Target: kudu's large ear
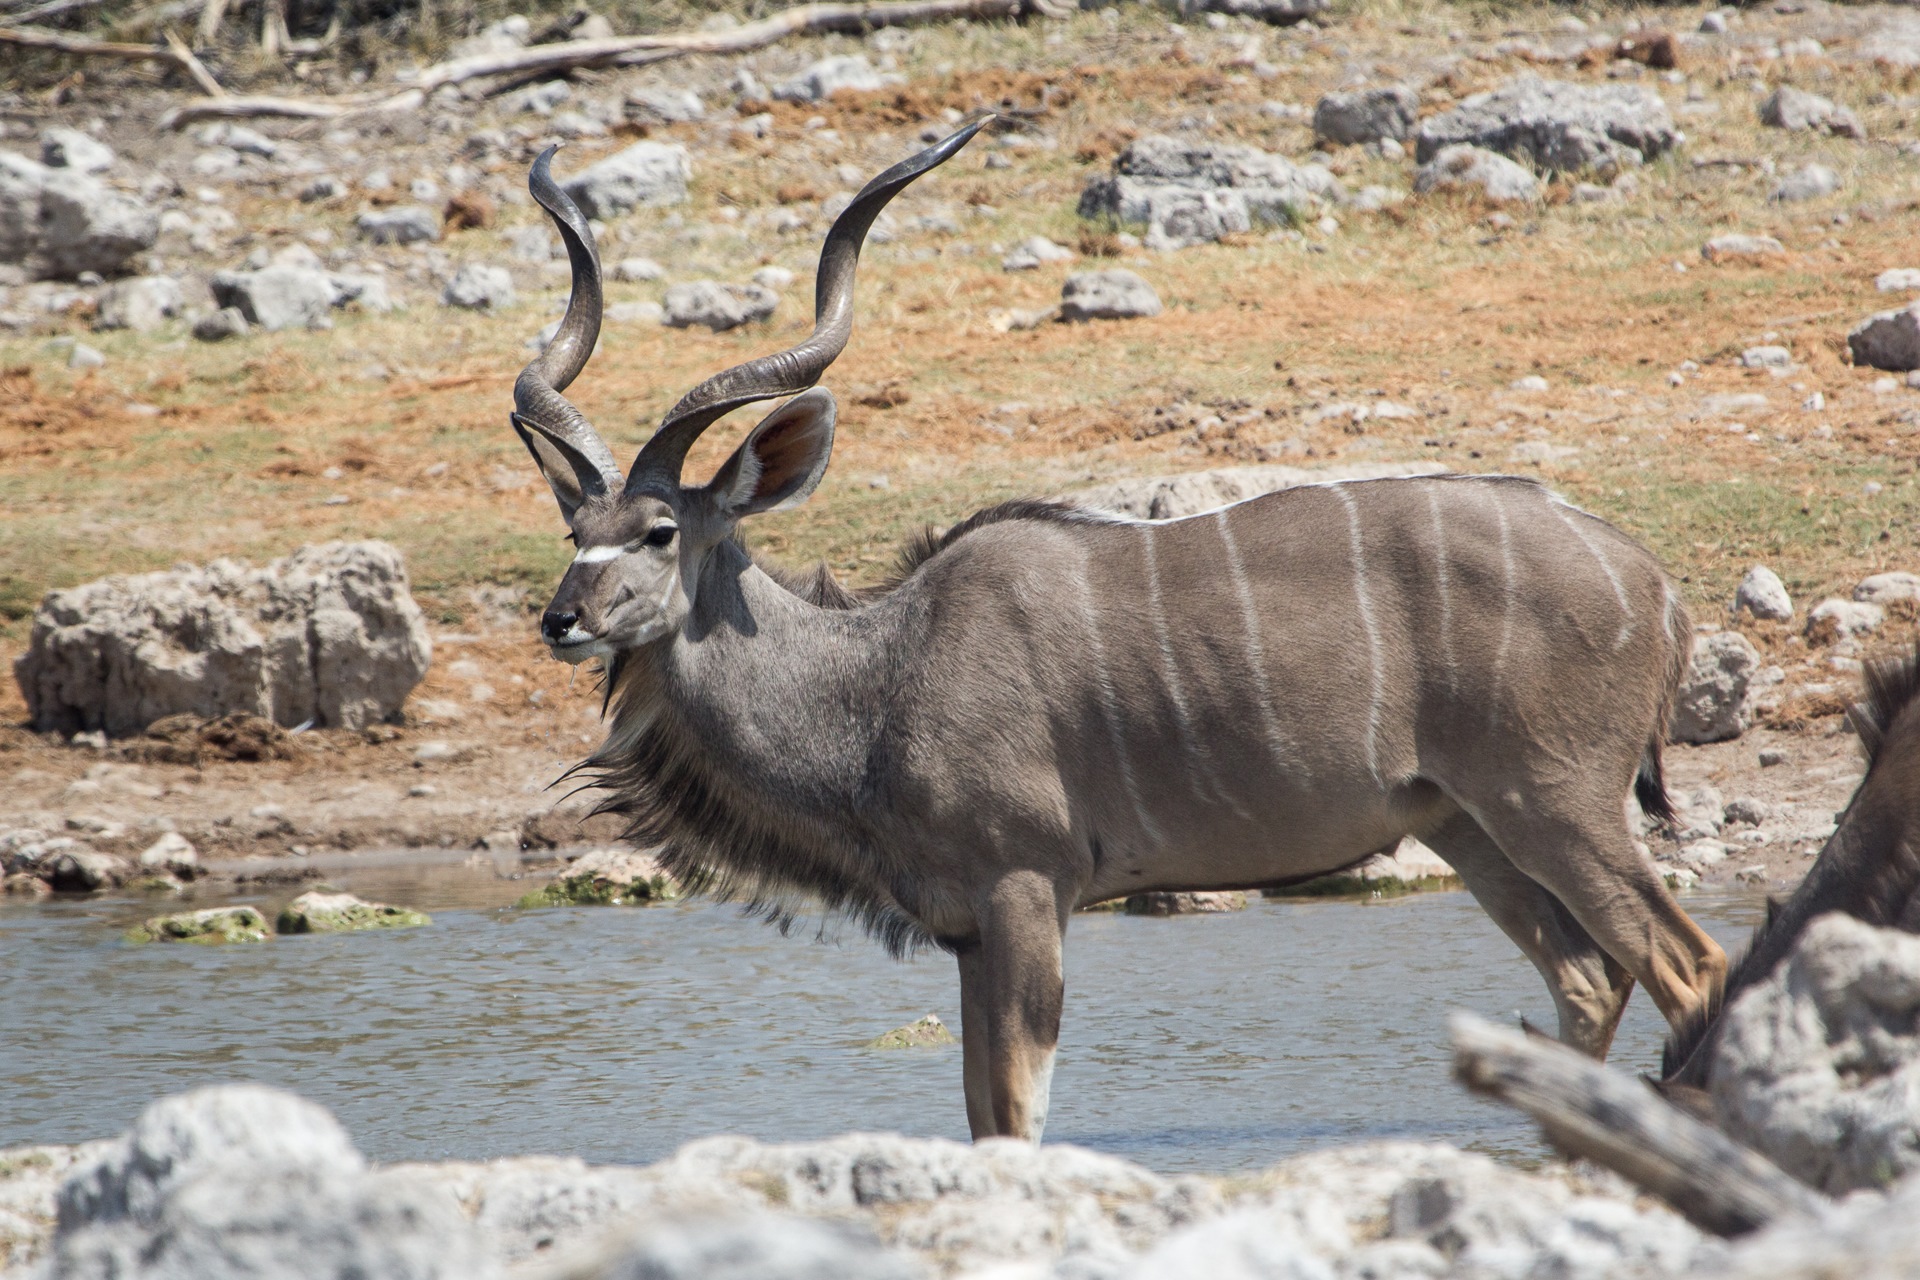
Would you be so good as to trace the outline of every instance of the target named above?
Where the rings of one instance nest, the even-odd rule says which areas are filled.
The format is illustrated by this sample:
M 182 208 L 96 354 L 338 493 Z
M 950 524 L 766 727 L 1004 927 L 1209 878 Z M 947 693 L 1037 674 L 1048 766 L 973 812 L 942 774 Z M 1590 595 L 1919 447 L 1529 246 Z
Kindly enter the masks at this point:
M 830 458 L 837 410 L 833 396 L 824 388 L 816 387 L 792 398 L 765 417 L 720 469 L 707 489 L 721 512 L 733 518 L 797 506 L 813 492 L 823 476 Z
M 559 433 L 543 428 L 539 422 L 517 413 L 511 416 L 512 424 L 529 451 L 553 493 L 567 523 L 571 526 L 576 512 L 588 497 L 603 496 L 608 490 L 602 466 Z

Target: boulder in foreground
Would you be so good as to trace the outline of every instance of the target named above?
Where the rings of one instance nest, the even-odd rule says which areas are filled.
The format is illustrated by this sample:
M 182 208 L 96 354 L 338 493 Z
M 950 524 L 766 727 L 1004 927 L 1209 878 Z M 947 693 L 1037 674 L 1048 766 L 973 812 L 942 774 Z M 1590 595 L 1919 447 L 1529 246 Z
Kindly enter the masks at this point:
M 117 737 L 133 734 L 166 717 L 187 714 L 209 719 L 240 711 L 292 727 L 303 723 L 357 729 L 394 716 L 428 667 L 432 650 L 424 616 L 410 594 L 400 553 L 387 543 L 367 541 L 314 544 L 258 570 L 229 559 L 169 572 L 112 577 L 48 594 L 36 611 L 29 646 L 14 666 L 35 729 L 66 733 L 99 729 Z
M 1920 1008 L 1920 937 L 1834 913 L 1814 920 L 1781 968 L 1730 1005 L 1710 1086 L 1721 1126 L 1805 1182 L 1833 1194 L 1883 1186 L 1920 1167 L 1920 1030 L 1913 1013 Z

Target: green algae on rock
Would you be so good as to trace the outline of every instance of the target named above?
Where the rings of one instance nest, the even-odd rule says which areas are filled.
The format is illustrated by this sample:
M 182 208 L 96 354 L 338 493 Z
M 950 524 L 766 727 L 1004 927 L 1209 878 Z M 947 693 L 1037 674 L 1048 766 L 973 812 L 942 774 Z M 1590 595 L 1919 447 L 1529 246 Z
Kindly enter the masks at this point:
M 271 935 L 266 920 L 256 909 L 246 906 L 203 909 L 150 918 L 125 936 L 128 941 L 137 943 L 175 941 L 209 944 L 266 941 Z
M 674 900 L 681 895 L 678 884 L 653 857 L 633 851 L 609 848 L 593 850 L 573 861 L 554 880 L 522 897 L 515 905 L 521 908 L 575 905 L 633 905 Z
M 871 1049 L 894 1049 L 941 1046 L 956 1043 L 956 1039 L 937 1015 L 930 1013 L 917 1021 L 895 1029 L 869 1042 L 865 1047 Z
M 282 934 L 331 933 L 424 926 L 431 923 L 431 917 L 422 912 L 389 904 L 368 902 L 348 893 L 317 891 L 303 893 L 285 906 L 276 918 L 276 931 Z

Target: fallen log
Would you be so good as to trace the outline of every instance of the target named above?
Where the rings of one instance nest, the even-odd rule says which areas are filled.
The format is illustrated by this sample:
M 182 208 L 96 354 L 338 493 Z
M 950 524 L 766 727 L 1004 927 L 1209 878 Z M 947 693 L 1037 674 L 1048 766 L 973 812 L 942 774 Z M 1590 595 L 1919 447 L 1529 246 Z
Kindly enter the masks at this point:
M 1018 17 L 1030 12 L 1053 16 L 1070 11 L 1062 0 L 867 0 L 863 2 L 802 5 L 728 31 L 618 37 L 560 43 L 453 60 L 429 66 L 399 92 L 382 99 L 227 98 L 217 102 L 193 102 L 164 115 L 161 126 L 174 129 L 207 118 L 273 115 L 320 119 L 366 110 L 394 111 L 417 109 L 434 90 L 477 80 L 504 77 L 531 79 L 587 68 L 642 65 L 697 54 L 729 54 L 751 51 L 797 35 L 863 31 L 885 27 L 922 25 L 962 19 L 983 20 Z
M 322 100 L 246 95 L 202 98 L 163 113 L 158 122 L 161 129 L 177 129 L 208 120 L 274 117 L 309 120 L 333 119 L 372 107 L 378 99 L 371 98 Z
M 1559 1043 L 1508 1031 L 1474 1015 L 1459 1013 L 1450 1018 L 1455 1078 L 1470 1090 L 1496 1098 L 1533 1116 L 1553 1143 L 1571 1156 L 1587 1158 L 1620 1174 L 1660 1198 L 1702 1229 L 1727 1237 L 1743 1235 L 1786 1215 L 1815 1213 L 1828 1202 L 1756 1152 L 1666 1103 L 1642 1082 L 1612 1070 Z
M 171 49 L 154 45 L 99 41 L 36 27 L 24 26 L 0 28 L 0 44 L 49 50 L 81 56 L 136 60 L 178 62 L 178 57 Z

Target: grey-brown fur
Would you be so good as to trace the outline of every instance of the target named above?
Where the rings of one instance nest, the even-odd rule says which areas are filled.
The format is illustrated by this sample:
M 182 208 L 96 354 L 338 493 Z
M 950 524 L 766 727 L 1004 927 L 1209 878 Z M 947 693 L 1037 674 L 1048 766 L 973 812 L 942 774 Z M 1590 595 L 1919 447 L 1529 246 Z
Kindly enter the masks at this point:
M 1676 1025 L 1716 999 L 1725 958 L 1674 903 L 1627 829 L 1625 805 L 1636 784 L 1656 799 L 1663 725 L 1692 642 L 1689 621 L 1656 562 L 1630 539 L 1525 479 L 1440 477 L 1300 487 L 1178 522 L 1139 522 L 1044 502 L 997 507 L 911 549 L 894 585 L 850 594 L 826 578 L 779 580 L 752 562 L 735 537 L 739 519 L 810 494 L 829 460 L 837 409 L 818 386 L 787 399 L 752 430 L 707 486 L 684 485 L 679 461 L 715 406 L 790 394 L 819 376 L 850 332 L 853 241 L 892 193 L 965 142 L 962 135 L 874 180 L 827 237 L 812 339 L 710 380 L 685 397 L 624 479 L 559 390 L 583 365 L 597 281 L 577 289 L 556 348 L 522 375 L 517 425 L 561 503 L 579 550 L 541 625 L 557 657 L 609 666 L 611 733 L 587 765 L 642 839 L 689 881 L 751 898 L 774 915 L 811 898 L 853 913 L 895 951 L 927 939 L 954 952 L 960 969 L 967 1107 L 974 1134 L 1040 1135 L 1062 1004 L 1061 943 L 1074 908 L 1136 891 L 1253 888 L 1340 869 L 1411 834 L 1433 845 L 1547 977 L 1565 1039 L 1603 1056 L 1636 978 Z M 578 271 L 598 272 L 584 223 L 553 187 L 541 161 L 533 190 L 556 217 Z
M 1724 997 L 1728 1004 L 1747 988 L 1766 979 L 1794 947 L 1810 921 L 1836 910 L 1875 925 L 1920 933 L 1920 645 L 1901 654 L 1867 662 L 1864 671 L 1865 697 L 1848 716 L 1861 738 L 1869 767 L 1835 830 L 1801 884 L 1784 903 L 1770 902 L 1766 919 L 1728 975 Z M 1706 1087 L 1721 1023 L 1716 1017 L 1690 1019 L 1667 1043 L 1663 1064 L 1664 1082 L 1673 1086 Z

